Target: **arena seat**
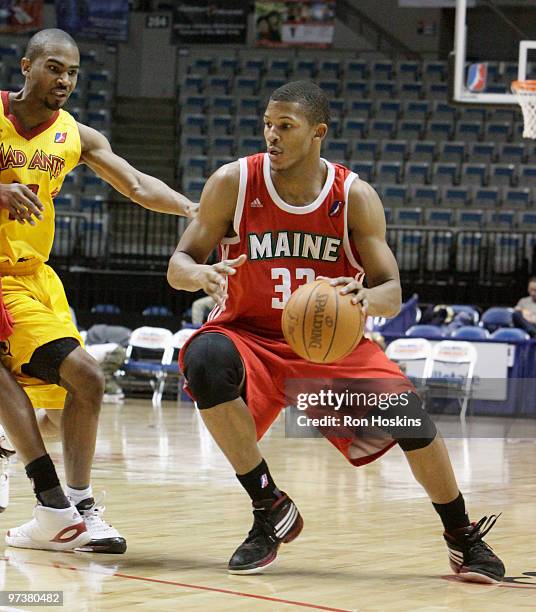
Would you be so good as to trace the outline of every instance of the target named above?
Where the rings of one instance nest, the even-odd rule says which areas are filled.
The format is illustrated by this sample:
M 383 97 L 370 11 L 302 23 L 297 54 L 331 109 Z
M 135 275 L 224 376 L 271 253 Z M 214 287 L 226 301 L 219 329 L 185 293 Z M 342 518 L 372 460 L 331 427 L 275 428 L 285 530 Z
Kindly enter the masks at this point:
M 440 339 L 444 337 L 442 332 L 440 328 L 436 326 L 432 325 L 419 325 L 419 324 L 410 327 L 406 332 L 407 337 L 423 338 L 428 339 Z
M 526 341 L 530 340 L 530 335 L 522 329 L 514 328 L 500 328 L 491 333 L 491 339 L 496 340 L 503 342 L 519 342 Z
M 512 317 L 513 313 L 513 308 L 497 307 L 492 307 L 485 311 L 482 315 L 480 323 L 481 326 L 486 328 L 488 331 L 492 332 L 500 328 L 511 328 L 513 325 Z

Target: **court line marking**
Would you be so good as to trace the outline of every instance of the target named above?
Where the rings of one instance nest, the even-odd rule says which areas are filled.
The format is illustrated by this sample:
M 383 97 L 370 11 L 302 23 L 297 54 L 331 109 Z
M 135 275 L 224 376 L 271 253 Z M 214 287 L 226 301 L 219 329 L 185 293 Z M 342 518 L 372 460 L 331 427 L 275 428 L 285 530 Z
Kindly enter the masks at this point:
M 354 610 L 318 605 L 310 603 L 248 593 L 226 589 L 178 582 L 119 573 L 114 573 L 108 577 L 118 577 L 128 579 L 169 585 L 218 593 L 268 601 L 283 604 L 329 612 L 354 612 Z M 74 567 L 67 564 L 64 568 L 53 562 L 49 563 L 42 563 L 35 561 L 22 561 L 23 564 L 38 565 L 63 569 L 91 573 L 103 574 L 104 572 L 93 571 L 89 569 L 83 569 Z M 10 562 L 8 557 L 0 557 L 3 560 Z

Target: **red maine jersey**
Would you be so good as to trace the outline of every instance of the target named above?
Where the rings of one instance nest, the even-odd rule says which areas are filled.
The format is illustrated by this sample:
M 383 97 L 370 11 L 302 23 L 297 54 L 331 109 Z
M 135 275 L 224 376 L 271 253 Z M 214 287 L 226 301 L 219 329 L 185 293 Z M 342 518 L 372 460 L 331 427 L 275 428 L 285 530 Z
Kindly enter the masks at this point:
M 270 161 L 268 155 L 260 153 L 240 160 L 240 185 L 233 227 L 237 236 L 223 239 L 220 246 L 222 259 L 233 259 L 246 252 L 248 260 L 227 281 L 227 298 L 224 307 L 215 307 L 208 319 L 210 323 L 232 326 L 272 338 L 283 338 L 281 327 L 282 309 L 293 291 L 301 285 L 314 280 L 319 275 L 330 277 L 344 276 L 362 278 L 363 274 L 359 256 L 349 238 L 347 216 L 347 202 L 350 185 L 357 176 L 344 167 L 324 160 L 328 169 L 327 179 L 317 199 L 306 206 L 288 205 L 277 193 L 270 174 Z

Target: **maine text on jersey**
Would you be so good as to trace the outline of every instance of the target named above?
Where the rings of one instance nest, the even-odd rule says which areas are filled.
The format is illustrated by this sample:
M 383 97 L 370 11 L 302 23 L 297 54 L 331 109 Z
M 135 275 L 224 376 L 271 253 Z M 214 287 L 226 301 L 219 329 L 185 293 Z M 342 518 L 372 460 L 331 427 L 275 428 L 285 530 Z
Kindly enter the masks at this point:
M 248 257 L 249 261 L 283 258 L 303 258 L 331 262 L 335 262 L 339 260 L 342 238 L 335 236 L 292 231 L 274 231 L 261 234 L 248 233 Z

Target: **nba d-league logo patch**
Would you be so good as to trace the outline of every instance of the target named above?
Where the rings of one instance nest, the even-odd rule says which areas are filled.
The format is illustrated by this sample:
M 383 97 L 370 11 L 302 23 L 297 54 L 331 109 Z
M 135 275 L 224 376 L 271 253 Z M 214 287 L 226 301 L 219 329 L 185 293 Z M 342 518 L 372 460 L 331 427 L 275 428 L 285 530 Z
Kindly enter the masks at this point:
M 328 214 L 330 216 L 336 216 L 339 214 L 342 207 L 343 202 L 339 200 L 335 200 L 331 205 Z
M 66 132 L 58 132 L 55 134 L 54 143 L 58 143 L 61 144 L 66 142 L 67 134 Z
M 262 474 L 260 481 L 261 487 L 261 488 L 265 489 L 268 485 L 268 481 L 267 474 Z

